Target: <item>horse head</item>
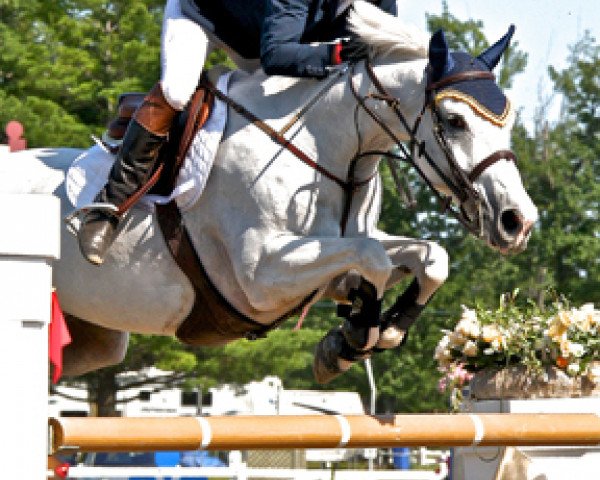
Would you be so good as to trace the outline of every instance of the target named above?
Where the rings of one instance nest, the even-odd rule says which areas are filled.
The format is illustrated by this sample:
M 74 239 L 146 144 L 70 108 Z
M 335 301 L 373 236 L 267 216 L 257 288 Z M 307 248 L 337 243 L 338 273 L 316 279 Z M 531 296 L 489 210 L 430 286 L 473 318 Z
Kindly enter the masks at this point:
M 492 72 L 508 47 L 514 31 L 514 26 L 497 42 L 477 57 L 461 52 L 450 52 L 443 30 L 438 31 L 430 38 L 428 48 L 412 46 L 412 59 L 405 46 L 391 47 L 392 29 L 389 25 L 398 20 L 358 1 L 358 8 L 353 20 L 356 33 L 375 46 L 372 68 L 367 61 L 367 71 L 377 92 L 365 96 L 386 102 L 394 114 L 371 111 L 371 115 L 390 136 L 395 136 L 395 143 L 407 143 L 409 148 L 398 145 L 406 160 L 414 165 L 424 179 L 444 202 L 446 207 L 469 231 L 485 240 L 489 246 L 503 253 L 519 252 L 525 248 L 533 225 L 538 217 L 537 209 L 525 190 L 517 166 L 517 160 L 510 147 L 515 114 L 510 102 L 498 85 Z M 407 67 L 397 67 L 403 64 L 393 61 L 401 54 Z M 406 31 L 395 36 L 400 43 L 405 42 Z M 424 54 L 420 62 L 414 57 L 419 53 Z M 378 21 L 386 28 L 373 28 Z
M 509 45 L 514 29 L 513 25 L 500 40 L 476 57 L 463 52 L 450 52 L 443 31 L 435 32 L 430 41 L 427 85 L 428 119 L 431 127 L 422 129 L 421 140 L 426 147 L 432 147 L 436 159 L 442 158 L 442 162 L 438 164 L 449 178 L 458 175 L 466 180 L 464 187 L 456 190 L 436 172 L 429 172 L 433 183 L 437 189 L 450 195 L 459 206 L 461 214 L 468 225 L 478 228 L 488 244 L 504 253 L 519 251 L 525 248 L 532 227 L 538 217 L 537 210 L 524 188 L 517 167 L 517 159 L 510 149 L 511 139 L 510 135 L 515 119 L 515 114 L 510 102 L 497 84 L 492 71 Z M 421 154 L 419 161 L 426 161 Z

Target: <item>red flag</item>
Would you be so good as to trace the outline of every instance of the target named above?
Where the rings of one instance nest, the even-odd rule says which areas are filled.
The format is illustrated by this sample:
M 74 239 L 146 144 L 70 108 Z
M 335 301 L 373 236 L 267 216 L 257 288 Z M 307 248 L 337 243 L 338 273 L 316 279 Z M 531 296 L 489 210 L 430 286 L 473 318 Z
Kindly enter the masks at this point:
M 54 367 L 52 378 L 52 383 L 57 383 L 62 373 L 62 349 L 72 341 L 55 291 L 53 291 L 51 302 L 51 321 L 49 327 L 49 358 Z

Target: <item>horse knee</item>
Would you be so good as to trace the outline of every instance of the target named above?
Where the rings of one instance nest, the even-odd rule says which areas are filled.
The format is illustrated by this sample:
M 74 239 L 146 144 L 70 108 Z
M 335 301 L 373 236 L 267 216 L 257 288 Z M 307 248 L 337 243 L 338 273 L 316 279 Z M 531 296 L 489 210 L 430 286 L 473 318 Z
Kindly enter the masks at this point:
M 369 238 L 365 238 L 358 241 L 357 251 L 359 262 L 359 270 L 362 276 L 376 287 L 378 297 L 381 298 L 385 290 L 387 282 L 393 270 L 394 266 L 381 243 L 375 240 Z
M 430 242 L 427 249 L 428 250 L 427 257 L 424 262 L 423 277 L 423 283 L 427 283 L 430 288 L 436 289 L 446 281 L 449 271 L 449 258 L 445 249 L 436 243 Z

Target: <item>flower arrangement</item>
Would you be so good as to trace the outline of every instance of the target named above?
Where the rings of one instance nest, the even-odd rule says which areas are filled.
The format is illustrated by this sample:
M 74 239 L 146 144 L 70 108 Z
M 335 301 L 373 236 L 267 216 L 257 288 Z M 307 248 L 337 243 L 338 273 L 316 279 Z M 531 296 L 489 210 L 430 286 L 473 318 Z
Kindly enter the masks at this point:
M 501 296 L 499 309 L 492 311 L 478 307 L 471 309 L 463 306 L 462 314 L 453 331 L 445 331 L 435 350 L 434 357 L 438 364 L 438 368 L 444 375 L 439 384 L 440 390 L 458 390 L 470 381 L 473 374 L 485 369 L 500 369 L 511 366 L 520 365 L 525 367 L 529 375 L 544 378 L 549 367 L 558 369 L 570 377 L 586 377 L 596 384 L 600 379 L 600 311 L 595 309 L 593 304 L 586 304 L 578 308 L 571 308 L 564 299 L 554 301 L 550 306 L 539 308 L 533 301 L 527 301 L 524 306 L 517 306 L 516 299 L 518 291 Z

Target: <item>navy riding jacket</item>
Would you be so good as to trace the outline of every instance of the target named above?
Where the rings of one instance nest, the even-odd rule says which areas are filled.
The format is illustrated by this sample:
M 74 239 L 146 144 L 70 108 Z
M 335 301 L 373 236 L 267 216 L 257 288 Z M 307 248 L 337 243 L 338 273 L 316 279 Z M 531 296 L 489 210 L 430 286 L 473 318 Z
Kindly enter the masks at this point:
M 203 26 L 211 31 L 214 35 L 244 58 L 251 59 L 260 58 L 263 69 L 268 74 L 302 77 L 324 77 L 327 72 L 326 67 L 332 64 L 332 45 L 327 43 L 339 38 L 348 36 L 346 13 L 335 17 L 341 0 L 181 0 L 183 12 L 193 4 L 197 14 L 204 19 Z M 385 11 L 396 16 L 397 12 L 396 0 L 369 0 Z

